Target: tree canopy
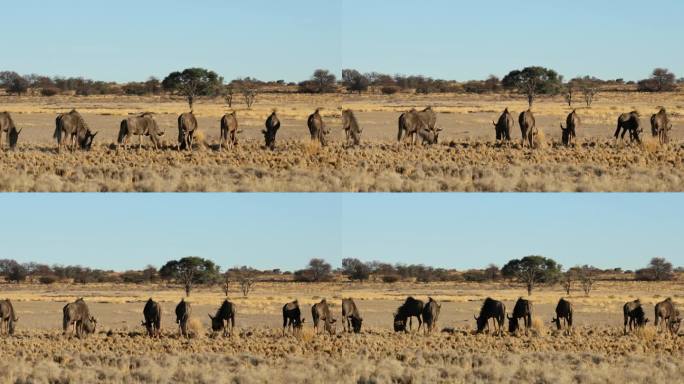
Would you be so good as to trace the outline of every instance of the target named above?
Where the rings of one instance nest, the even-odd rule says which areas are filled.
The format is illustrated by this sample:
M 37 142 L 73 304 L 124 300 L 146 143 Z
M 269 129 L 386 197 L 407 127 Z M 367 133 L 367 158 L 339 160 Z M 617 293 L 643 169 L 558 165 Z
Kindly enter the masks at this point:
M 514 70 L 504 77 L 501 82 L 504 88 L 517 90 L 518 92 L 527 96 L 529 105 L 531 107 L 537 95 L 554 95 L 559 93 L 562 88 L 562 76 L 553 70 L 542 67 L 534 66 L 528 67 L 521 70 Z
M 537 284 L 542 283 L 552 283 L 557 281 L 561 273 L 561 265 L 552 259 L 536 255 L 531 256 L 527 256 L 521 259 L 514 259 L 505 264 L 501 270 L 501 274 L 506 277 L 513 278 L 526 285 L 528 291 L 528 295 L 531 295 L 532 291 Z
M 179 72 L 173 72 L 164 79 L 161 84 L 163 89 L 187 97 L 188 103 L 192 111 L 195 99 L 200 96 L 215 96 L 221 91 L 223 80 L 216 72 L 201 68 L 189 68 Z
M 189 296 L 193 286 L 199 284 L 210 284 L 216 282 L 219 278 L 219 273 L 220 269 L 213 261 L 194 256 L 190 256 L 177 260 L 168 261 L 159 271 L 159 276 L 163 279 L 176 281 L 184 286 L 187 296 Z

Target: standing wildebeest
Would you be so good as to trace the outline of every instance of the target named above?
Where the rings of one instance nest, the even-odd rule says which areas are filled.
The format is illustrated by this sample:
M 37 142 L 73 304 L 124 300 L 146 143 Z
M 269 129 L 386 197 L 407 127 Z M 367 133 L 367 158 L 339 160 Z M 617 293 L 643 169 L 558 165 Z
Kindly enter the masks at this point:
M 356 146 L 360 144 L 360 140 L 362 129 L 359 125 L 357 120 L 352 110 L 348 109 L 342 112 L 342 126 L 346 136 L 346 145 L 351 147 L 352 146 Z
M 419 112 L 414 108 L 400 115 L 398 123 L 398 141 L 401 142 L 403 138 L 411 136 L 412 144 L 416 145 L 417 137 L 420 135 L 423 141 L 432 144 L 436 143 L 437 139 L 437 132 L 435 128 L 436 122 L 436 115 L 431 106 L 427 106 L 424 110 Z M 430 135 L 430 132 L 434 133 L 433 139 Z
M 90 150 L 95 136 L 96 136 L 98 132 L 92 133 L 87 124 L 80 114 L 75 109 L 67 113 L 60 114 L 56 119 L 56 127 L 53 136 L 58 142 L 58 150 L 61 151 L 62 146 L 68 146 L 71 150 L 75 149 L 77 144 L 82 150 Z
M 412 317 L 417 317 L 419 324 L 418 330 L 420 330 L 422 323 L 422 318 L 421 318 L 424 306 L 423 301 L 415 299 L 412 297 L 408 297 L 402 305 L 397 310 L 394 314 L 394 331 L 398 332 L 402 331 L 407 332 L 406 326 L 408 320 L 408 331 L 410 331 L 412 327 Z
M 506 309 L 504 304 L 500 301 L 488 297 L 485 300 L 480 311 L 479 316 L 474 316 L 477 326 L 477 332 L 481 333 L 488 327 L 489 319 L 494 319 L 495 322 L 496 334 L 503 335 L 506 316 Z
M 318 141 L 323 146 L 327 146 L 327 137 L 329 130 L 324 122 L 320 113 L 320 108 L 317 108 L 313 114 L 308 117 L 307 123 L 310 133 L 312 141 Z
M 678 332 L 679 326 L 682 320 L 679 315 L 679 311 L 677 311 L 673 302 L 671 298 L 668 298 L 663 301 L 656 304 L 655 307 L 655 327 L 660 331 L 662 327 L 658 325 L 663 324 L 672 334 L 676 334 Z
M 624 333 L 627 334 L 627 328 L 628 324 L 630 332 L 634 329 L 642 327 L 646 325 L 649 320 L 645 317 L 645 313 L 639 299 L 633 301 L 625 303 L 623 307 L 624 321 Z
M 0 334 L 14 335 L 15 331 L 15 324 L 18 320 L 12 304 L 10 300 L 6 299 L 7 300 L 0 301 Z
M 221 306 L 217 311 L 215 315 L 213 316 L 209 314 L 212 324 L 212 331 L 214 332 L 223 331 L 223 337 L 227 336 L 229 333 L 232 335 L 235 324 L 236 309 L 234 304 L 228 300 L 224 300 Z M 230 332 L 228 329 L 228 325 L 230 325 Z
M 161 336 L 161 306 L 151 298 L 149 298 L 145 305 L 143 310 L 144 320 L 142 324 L 146 329 L 150 337 L 157 337 L 157 338 Z
M 580 123 L 580 119 L 575 110 L 574 110 L 566 117 L 566 127 L 563 127 L 562 122 L 560 126 L 562 131 L 562 141 L 563 145 L 567 146 L 571 145 L 574 141 L 576 137 L 576 130 Z
M 220 122 L 220 135 L 219 150 L 221 150 L 224 142 L 228 142 L 228 148 L 231 149 L 237 145 L 238 141 L 237 137 L 238 131 L 238 122 L 235 110 L 233 112 L 229 114 L 225 114 L 222 118 Z
M 352 332 L 352 328 L 355 333 L 360 333 L 362 322 L 363 320 L 357 307 L 353 299 L 349 298 L 342 300 L 342 311 L 343 327 L 346 332 Z
M 425 324 L 424 330 L 426 334 L 431 333 L 436 328 L 436 324 L 438 320 L 441 308 L 441 304 L 437 303 L 431 296 L 423 308 L 422 313 L 422 319 Z
M 192 150 L 193 141 L 194 137 L 194 132 L 198 129 L 198 124 L 195 116 L 193 112 L 189 112 L 181 114 L 178 118 L 178 150 Z
M 673 128 L 666 111 L 665 108 L 661 108 L 657 114 L 652 115 L 651 120 L 652 133 L 653 137 L 658 136 L 660 144 L 667 144 L 669 141 L 669 131 Z
M 519 123 L 522 135 L 522 145 L 524 148 L 526 140 L 528 143 L 530 148 L 534 148 L 534 141 L 535 137 L 538 133 L 536 126 L 536 121 L 532 112 L 529 108 L 527 111 L 522 112 L 519 116 Z
M 319 320 L 324 320 L 324 330 L 330 334 L 334 334 L 335 332 L 334 323 L 335 325 L 336 320 L 331 313 L 328 305 L 326 299 L 323 299 L 322 301 L 313 305 L 311 309 L 313 322 L 314 332 L 318 333 L 318 329 Z
M 636 111 L 631 111 L 633 112 L 623 114 L 619 116 L 617 124 L 617 128 L 614 135 L 615 139 L 619 138 L 624 139 L 625 134 L 629 131 L 630 135 L 630 140 L 639 142 L 641 141 L 640 136 L 643 131 L 640 121 L 640 114 Z M 622 129 L 622 133 L 620 137 L 620 135 Z
M 2 112 L 0 115 L 0 149 L 3 145 L 2 143 L 3 139 L 2 135 L 6 134 L 7 141 L 11 150 L 15 149 L 17 144 L 19 135 L 22 131 L 17 129 L 9 112 Z
M 497 123 L 492 122 L 495 128 L 496 136 L 496 140 L 510 141 L 511 137 L 510 133 L 514 126 L 514 119 L 512 115 L 507 108 L 506 108 L 499 118 Z
M 80 337 L 87 334 L 94 333 L 97 322 L 95 318 L 90 315 L 89 309 L 83 298 L 79 298 L 75 302 L 66 304 L 63 308 L 63 333 L 67 335 L 67 329 L 71 327 L 77 337 Z
M 278 118 L 275 109 L 267 119 L 265 123 L 265 128 L 262 132 L 264 135 L 266 148 L 273 150 L 275 149 L 276 135 L 279 129 L 281 124 Z
M 571 303 L 563 298 L 562 297 L 559 301 L 555 310 L 556 314 L 556 317 L 552 319 L 552 323 L 556 324 L 558 330 L 562 330 L 561 318 L 566 326 L 566 334 L 570 334 L 572 332 L 573 322 L 573 307 Z
M 117 141 L 119 146 L 123 145 L 126 150 L 128 141 L 131 136 L 136 135 L 139 137 L 139 150 L 142 146 L 143 136 L 148 136 L 157 150 L 161 145 L 160 137 L 166 133 L 159 129 L 158 125 L 152 113 L 145 112 L 139 115 L 129 117 L 121 121 L 120 128 Z
M 525 335 L 528 335 L 528 331 L 532 324 L 532 305 L 531 301 L 524 299 L 521 296 L 517 301 L 514 307 L 513 312 L 513 316 L 508 316 L 509 324 L 509 333 L 515 333 L 519 328 L 519 319 L 522 318 L 524 322 L 525 330 Z
M 187 326 L 188 321 L 192 312 L 191 305 L 183 299 L 182 299 L 180 303 L 176 306 L 175 310 L 176 318 L 176 322 L 179 326 L 179 334 L 184 337 L 188 337 L 188 333 Z
M 306 319 L 302 318 L 300 308 L 297 300 L 293 301 L 284 305 L 282 310 L 283 318 L 283 336 L 285 333 L 285 331 L 289 326 L 293 334 L 300 331 L 305 320 Z

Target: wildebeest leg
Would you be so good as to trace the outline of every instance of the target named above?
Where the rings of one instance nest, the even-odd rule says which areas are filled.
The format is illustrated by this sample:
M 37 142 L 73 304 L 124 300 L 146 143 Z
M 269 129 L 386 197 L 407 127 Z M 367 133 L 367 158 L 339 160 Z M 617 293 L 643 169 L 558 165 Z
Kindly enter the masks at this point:
M 417 316 L 416 316 L 418 320 L 419 324 L 418 331 L 420 331 L 422 324 L 422 320 L 420 316 L 421 315 Z
M 139 136 L 139 144 L 138 149 L 140 150 L 142 147 L 143 136 L 141 133 Z

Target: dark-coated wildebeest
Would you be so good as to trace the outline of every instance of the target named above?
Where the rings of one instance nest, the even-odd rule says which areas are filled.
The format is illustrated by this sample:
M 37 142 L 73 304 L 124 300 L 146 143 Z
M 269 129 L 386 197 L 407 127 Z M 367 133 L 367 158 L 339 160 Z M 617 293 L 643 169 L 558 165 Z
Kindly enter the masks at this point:
M 576 131 L 580 124 L 580 120 L 578 115 L 574 109 L 566 118 L 566 127 L 563 127 L 562 122 L 560 126 L 562 131 L 562 142 L 564 146 L 569 146 L 575 142 L 576 136 Z
M 311 137 L 311 140 L 319 142 L 323 146 L 327 146 L 327 135 L 329 134 L 329 130 L 324 122 L 320 113 L 320 108 L 317 108 L 314 113 L 309 116 L 307 122 Z
M 119 146 L 123 146 L 126 150 L 129 138 L 132 136 L 139 136 L 139 142 L 138 149 L 142 147 L 143 136 L 148 136 L 152 142 L 156 150 L 161 146 L 161 142 L 160 138 L 165 134 L 159 127 L 152 113 L 146 112 L 139 115 L 129 117 L 121 121 L 117 142 Z
M 436 143 L 436 137 L 437 133 L 435 128 L 436 122 L 436 115 L 431 106 L 427 106 L 424 110 L 419 112 L 414 108 L 400 115 L 398 122 L 398 141 L 401 142 L 403 138 L 411 137 L 411 141 L 414 146 L 417 142 L 417 138 L 423 130 L 422 139 L 424 143 L 431 132 L 435 133 L 434 143 Z
M 492 122 L 495 128 L 496 140 L 511 141 L 511 131 L 514 126 L 514 120 L 513 115 L 509 111 L 507 107 L 499 117 L 498 122 Z
M 552 319 L 552 323 L 556 324 L 558 330 L 563 329 L 563 324 L 561 324 L 561 318 L 565 326 L 565 333 L 568 334 L 572 333 L 573 321 L 573 307 L 571 303 L 563 298 L 561 298 L 558 303 L 555 310 L 556 317 Z
M 423 308 L 422 313 L 422 319 L 424 323 L 424 331 L 427 335 L 435 330 L 441 309 L 441 305 L 431 297 L 429 297 L 427 302 Z
M 156 302 L 151 298 L 149 298 L 145 305 L 143 310 L 144 322 L 141 323 L 146 329 L 148 333 L 149 337 L 157 337 L 157 338 L 161 336 L 161 319 L 162 315 L 161 308 L 160 304 Z
M 328 305 L 326 299 L 323 299 L 322 301 L 313 305 L 311 309 L 313 322 L 314 332 L 318 334 L 319 326 L 319 321 L 323 320 L 324 324 L 324 331 L 332 335 L 335 333 L 335 326 L 336 320 L 331 313 Z
M 223 331 L 223 335 L 224 337 L 230 334 L 232 335 L 235 324 L 236 307 L 233 303 L 225 299 L 224 301 L 213 317 L 210 313 L 209 318 L 211 319 L 212 327 L 213 332 Z M 231 326 L 229 331 L 228 326 Z
M 625 134 L 628 132 L 630 133 L 630 140 L 633 141 L 640 142 L 641 140 L 640 136 L 644 129 L 641 127 L 640 116 L 637 111 L 631 111 L 633 112 L 623 114 L 619 116 L 617 124 L 617 128 L 614 135 L 615 139 L 624 139 Z M 620 136 L 621 130 L 622 132 Z
M 521 297 L 516 301 L 513 311 L 512 316 L 508 316 L 509 326 L 509 333 L 516 333 L 519 328 L 519 319 L 523 319 L 525 330 L 525 335 L 528 335 L 528 332 L 532 325 L 532 302 Z
M 58 152 L 64 146 L 72 150 L 76 149 L 76 146 L 83 150 L 90 150 L 95 136 L 98 132 L 92 133 L 82 116 L 75 110 L 58 115 L 55 121 L 56 126 L 53 136 L 57 141 L 58 145 Z
M 623 307 L 624 321 L 624 333 L 627 334 L 628 333 L 627 329 L 628 325 L 630 333 L 634 329 L 644 327 L 649 320 L 645 317 L 645 313 L 643 309 L 642 305 L 639 299 L 633 301 L 625 303 Z
M 0 301 L 0 334 L 12 335 L 15 333 L 16 323 L 18 320 L 18 318 L 11 302 L 9 299 L 4 299 L 6 300 Z
M 276 136 L 281 124 L 277 116 L 277 112 L 274 110 L 270 116 L 267 119 L 265 123 L 265 128 L 262 132 L 264 136 L 266 149 L 275 150 Z
M 677 333 L 679 329 L 679 326 L 682 320 L 671 298 L 668 298 L 660 302 L 655 305 L 655 326 L 657 330 L 661 331 L 663 326 L 673 334 Z
M 342 300 L 342 311 L 343 327 L 346 332 L 349 332 L 360 333 L 363 320 L 357 307 L 353 299 L 348 298 Z
M 182 113 L 178 118 L 178 150 L 192 150 L 193 142 L 194 138 L 194 134 L 198 127 L 197 120 L 193 112 Z
M 489 319 L 494 319 L 496 331 L 496 334 L 503 335 L 506 316 L 506 309 L 504 304 L 500 301 L 488 297 L 485 300 L 480 311 L 479 316 L 474 316 L 477 327 L 477 333 L 481 333 L 488 327 Z
M 67 331 L 70 327 L 77 337 L 81 337 L 88 334 L 94 333 L 97 321 L 90 313 L 88 307 L 83 298 L 79 298 L 75 302 L 66 304 L 63 308 L 63 334 L 67 335 Z
M 354 146 L 358 146 L 360 144 L 362 129 L 359 124 L 352 110 L 347 109 L 342 112 L 342 127 L 345 132 L 346 140 L 346 145 L 350 147 Z
M 534 140 L 538 133 L 535 117 L 530 109 L 526 111 L 522 112 L 519 116 L 519 123 L 521 131 L 522 137 L 522 145 L 524 149 L 526 141 L 531 149 L 534 147 Z
M 297 300 L 293 301 L 284 305 L 282 310 L 283 318 L 283 336 L 287 328 L 289 327 L 293 333 L 301 331 L 303 324 L 305 320 L 301 315 L 301 311 Z
M 11 150 L 15 149 L 17 144 L 19 135 L 22 130 L 17 130 L 16 126 L 9 112 L 0 112 L 0 150 L 3 146 L 3 135 L 5 135 L 8 143 Z
M 412 327 L 412 317 L 417 317 L 419 324 L 418 330 L 420 330 L 422 323 L 422 314 L 424 306 L 424 302 L 416 299 L 412 297 L 408 297 L 402 305 L 397 310 L 394 314 L 394 332 L 400 332 L 402 331 L 407 332 L 407 321 L 408 323 L 408 331 L 411 331 Z
M 236 111 L 229 114 L 225 114 L 222 118 L 220 122 L 220 133 L 219 150 L 222 150 L 223 143 L 227 143 L 228 148 L 231 149 L 238 144 L 237 134 L 239 133 L 238 128 L 238 122 L 237 118 Z
M 176 307 L 175 309 L 176 319 L 176 323 L 178 324 L 179 334 L 184 337 L 189 337 L 187 326 L 189 319 L 191 315 L 192 311 L 191 304 L 182 299 Z
M 651 116 L 651 123 L 652 133 L 653 137 L 658 137 L 660 144 L 667 144 L 669 141 L 669 131 L 673 128 L 666 111 L 665 108 L 661 108 L 659 112 Z

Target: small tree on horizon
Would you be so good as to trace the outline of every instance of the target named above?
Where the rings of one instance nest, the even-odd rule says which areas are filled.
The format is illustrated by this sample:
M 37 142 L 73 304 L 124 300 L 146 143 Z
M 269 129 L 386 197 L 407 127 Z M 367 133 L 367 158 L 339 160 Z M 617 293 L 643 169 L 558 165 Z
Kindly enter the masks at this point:
M 370 83 L 368 78 L 356 70 L 350 69 L 342 69 L 342 83 L 349 92 L 356 92 L 360 94 L 368 89 Z
M 168 262 L 159 270 L 159 274 L 162 279 L 169 280 L 173 280 L 183 285 L 186 295 L 189 296 L 194 285 L 201 284 L 208 284 L 216 282 L 219 276 L 219 268 L 213 261 L 194 256 L 190 256 L 177 260 L 172 260 Z
M 556 282 L 560 274 L 561 266 L 552 259 L 541 256 L 536 255 L 532 256 L 527 256 L 521 259 L 514 259 L 505 264 L 501 271 L 503 276 L 514 278 L 525 285 L 528 292 L 528 296 L 531 295 L 535 286 L 540 283 L 551 283 Z
M 170 92 L 173 92 L 186 97 L 191 111 L 193 110 L 194 103 L 197 97 L 204 96 L 213 96 L 219 93 L 223 82 L 223 78 L 219 76 L 216 72 L 202 68 L 189 68 L 179 72 L 173 72 L 166 77 L 162 82 L 163 89 Z
M 554 95 L 558 93 L 562 86 L 562 76 L 553 70 L 542 67 L 535 66 L 531 67 L 527 67 L 521 70 L 513 70 L 501 80 L 504 88 L 517 90 L 518 92 L 527 96 L 529 107 L 532 107 L 534 101 L 538 95 Z

